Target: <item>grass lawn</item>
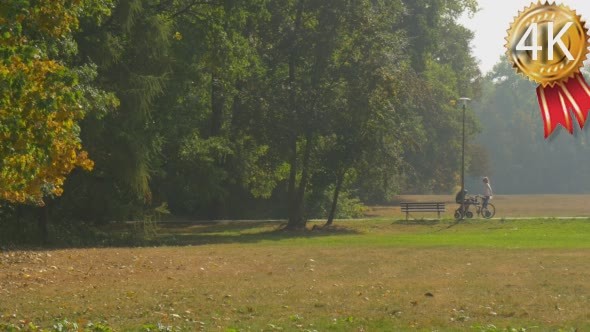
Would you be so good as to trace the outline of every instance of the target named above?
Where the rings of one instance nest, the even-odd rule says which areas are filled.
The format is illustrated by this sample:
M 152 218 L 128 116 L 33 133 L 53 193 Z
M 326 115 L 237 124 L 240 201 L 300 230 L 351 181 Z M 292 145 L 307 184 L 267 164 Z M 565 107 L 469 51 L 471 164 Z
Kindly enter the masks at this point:
M 511 328 L 525 328 L 529 331 L 590 331 L 590 220 L 540 220 L 474 220 L 457 224 L 453 222 L 369 220 L 337 222 L 336 229 L 295 234 L 276 231 L 281 223 L 263 222 L 174 223 L 162 225 L 160 235 L 163 241 L 180 245 L 143 248 L 68 249 L 45 251 L 12 251 L 0 253 L 0 326 L 24 326 L 30 321 L 49 329 L 56 320 L 68 319 L 83 326 L 90 322 L 107 324 L 117 331 L 137 330 L 238 331 L 507 331 Z

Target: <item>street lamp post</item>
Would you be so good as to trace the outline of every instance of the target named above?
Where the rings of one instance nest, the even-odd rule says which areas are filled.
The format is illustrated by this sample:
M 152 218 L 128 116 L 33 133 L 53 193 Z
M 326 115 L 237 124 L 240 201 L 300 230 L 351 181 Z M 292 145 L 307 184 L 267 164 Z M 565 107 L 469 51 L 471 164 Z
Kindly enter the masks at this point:
M 462 102 L 462 139 L 462 148 L 461 171 L 461 194 L 463 198 L 462 205 L 461 209 L 463 209 L 465 205 L 465 198 L 466 200 L 465 193 L 465 129 L 466 109 L 466 105 L 472 99 L 465 97 L 463 97 L 458 99 Z M 463 211 L 463 218 L 465 213 L 467 211 Z

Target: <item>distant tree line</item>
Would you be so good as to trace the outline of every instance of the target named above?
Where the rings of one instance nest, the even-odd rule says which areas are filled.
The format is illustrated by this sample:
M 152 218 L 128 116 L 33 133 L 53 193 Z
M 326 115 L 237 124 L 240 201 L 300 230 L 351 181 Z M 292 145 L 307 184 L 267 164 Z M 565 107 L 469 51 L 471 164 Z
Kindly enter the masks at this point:
M 535 91 L 536 85 L 522 76 L 517 74 L 507 59 L 503 58 L 483 80 L 481 98 L 473 106 L 483 129 L 476 141 L 481 145 L 485 146 L 488 152 L 488 160 L 487 167 L 490 171 L 495 191 L 500 194 L 571 194 L 590 193 L 590 179 L 584 166 L 590 162 L 590 137 L 587 127 L 581 131 L 576 123 L 574 136 L 570 135 L 567 131 L 560 127 L 550 138 L 544 139 L 543 123 Z
M 309 217 L 333 218 L 354 213 L 356 203 L 370 204 L 388 202 L 397 193 L 450 193 L 459 181 L 461 109 L 455 102 L 460 96 L 478 97 L 481 76 L 469 48 L 473 33 L 456 22 L 461 14 L 476 10 L 475 0 L 206 0 L 58 0 L 50 2 L 19 0 L 0 3 L 0 74 L 3 78 L 0 105 L 0 183 L 5 191 L 2 222 L 35 218 L 100 223 L 141 218 L 165 206 L 175 215 L 191 218 L 285 218 L 290 229 L 304 228 Z M 30 66 L 41 60 L 58 65 L 60 76 L 40 72 L 37 77 L 19 75 L 16 58 Z M 35 119 L 18 124 L 18 113 L 26 102 L 14 95 L 18 88 L 37 99 L 27 105 L 26 115 Z M 33 13 L 50 13 L 58 18 L 68 14 L 60 30 L 46 31 L 48 16 Z M 61 139 L 71 143 L 70 150 L 53 149 L 68 156 L 64 166 L 54 165 L 61 157 L 50 149 Z M 472 142 L 479 128 L 473 112 L 467 112 L 468 142 Z M 48 137 L 19 139 L 22 131 L 55 133 Z M 25 168 L 32 171 L 11 188 L 12 175 Z M 10 157 L 31 155 L 21 166 L 12 164 Z M 52 90 L 48 95 L 34 95 L 41 89 Z M 44 82 L 39 88 L 28 83 Z

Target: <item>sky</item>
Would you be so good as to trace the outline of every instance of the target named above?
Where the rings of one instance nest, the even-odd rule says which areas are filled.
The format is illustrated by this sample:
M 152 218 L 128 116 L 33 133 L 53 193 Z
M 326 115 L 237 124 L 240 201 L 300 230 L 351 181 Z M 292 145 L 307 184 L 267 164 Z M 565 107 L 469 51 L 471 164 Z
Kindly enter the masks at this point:
M 480 67 L 483 73 L 490 71 L 500 58 L 501 55 L 505 53 L 505 43 L 506 32 L 518 11 L 523 9 L 535 1 L 529 0 L 479 0 L 480 11 L 471 18 L 464 16 L 461 20 L 462 24 L 475 32 L 475 37 L 472 43 L 473 53 L 480 62 Z M 555 1 L 559 4 L 564 4 L 575 10 L 581 15 L 583 20 L 590 20 L 590 0 L 564 0 L 562 1 Z M 590 23 L 586 23 L 586 27 L 590 27 Z

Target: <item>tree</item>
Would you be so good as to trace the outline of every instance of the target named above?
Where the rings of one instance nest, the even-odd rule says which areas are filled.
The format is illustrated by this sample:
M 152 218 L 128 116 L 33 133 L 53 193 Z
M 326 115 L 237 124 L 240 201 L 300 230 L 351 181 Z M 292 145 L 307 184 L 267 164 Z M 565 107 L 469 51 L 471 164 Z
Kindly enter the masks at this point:
M 573 137 L 564 130 L 558 130 L 548 139 L 544 139 L 543 122 L 535 92 L 536 85 L 515 72 L 507 59 L 503 57 L 485 78 L 482 99 L 473 106 L 477 115 L 483 125 L 481 133 L 478 138 L 478 143 L 486 148 L 489 153 L 489 164 L 495 191 L 504 194 L 588 193 L 590 178 L 583 167 L 578 166 L 590 162 L 588 151 L 590 140 L 587 130 L 577 130 Z
M 474 5 L 470 0 L 403 1 L 217 0 L 118 0 L 113 3 L 112 15 L 97 22 L 92 10 L 82 9 L 81 30 L 73 35 L 80 52 L 72 52 L 64 62 L 77 65 L 78 79 L 97 83 L 93 93 L 87 85 L 84 94 L 98 96 L 101 89 L 112 91 L 121 102 L 117 112 L 99 111 L 81 121 L 81 136 L 95 163 L 94 173 L 75 172 L 65 184 L 66 193 L 56 204 L 64 219 L 102 222 L 140 217 L 152 212 L 154 207 L 167 202 L 173 213 L 194 218 L 287 217 L 289 229 L 303 229 L 308 218 L 323 210 L 330 224 L 337 214 L 339 197 L 361 198 L 365 202 L 384 202 L 400 191 L 448 191 L 458 175 L 460 110 L 450 102 L 463 95 L 475 96 L 479 73 L 468 47 L 472 34 L 456 23 L 459 14 Z M 468 128 L 475 128 L 475 119 L 469 115 Z M 84 66 L 89 60 L 97 66 Z
M 346 183 L 347 174 L 363 174 L 350 183 L 351 187 L 368 181 L 374 175 L 377 179 L 377 188 L 371 188 L 372 193 L 386 186 L 395 174 L 399 174 L 401 163 L 400 157 L 404 150 L 410 150 L 413 142 L 421 141 L 422 127 L 418 118 L 403 106 L 414 94 L 406 88 L 415 82 L 416 78 L 409 64 L 409 57 L 404 51 L 407 42 L 402 33 L 391 28 L 391 21 L 400 20 L 402 13 L 401 6 L 392 3 L 379 5 L 362 2 L 350 3 L 344 9 L 343 22 L 340 38 L 345 40 L 335 52 L 337 61 L 331 62 L 333 80 L 338 82 L 336 100 L 344 101 L 334 106 L 330 113 L 325 116 L 329 131 L 324 134 L 333 138 L 333 144 L 327 146 L 324 167 L 333 175 L 332 180 L 334 191 L 326 225 L 331 225 L 336 213 L 339 195 Z
M 69 193 L 59 201 L 60 209 L 72 219 L 102 222 L 142 216 L 152 203 L 152 191 L 149 180 L 160 170 L 162 138 L 155 116 L 160 111 L 158 98 L 162 96 L 168 84 L 171 64 L 170 47 L 176 39 L 171 14 L 175 8 L 169 8 L 166 1 L 116 0 L 111 16 L 98 24 L 90 20 L 82 21 L 82 31 L 75 36 L 79 49 L 78 59 L 89 59 L 98 66 L 97 85 L 103 89 L 113 91 L 121 103 L 117 111 L 87 118 L 82 124 L 84 141 L 88 142 L 87 149 L 96 162 L 94 171 L 90 174 L 77 173 L 68 182 Z
M 462 12 L 472 12 L 476 9 L 474 1 L 438 1 L 404 1 L 410 10 L 403 26 L 411 40 L 412 66 L 419 77 L 420 101 L 410 106 L 421 118 L 426 134 L 426 142 L 414 150 L 406 153 L 405 160 L 409 163 L 404 176 L 409 179 L 403 191 L 411 193 L 448 193 L 459 183 L 461 164 L 461 133 L 462 119 L 460 106 L 455 102 L 460 97 L 478 98 L 481 76 L 477 64 L 470 52 L 470 42 L 474 34 L 456 21 Z M 477 121 L 472 111 L 468 107 L 466 121 L 466 141 L 468 146 L 479 129 Z M 466 164 L 469 165 L 471 155 L 466 154 Z
M 88 86 L 86 79 L 91 79 L 92 67 L 69 67 L 67 60 L 77 51 L 71 36 L 77 28 L 80 13 L 84 11 L 88 14 L 92 11 L 99 16 L 109 13 L 108 0 L 99 4 L 92 1 L 53 1 L 31 2 L 22 0 L 3 2 L 0 6 L 0 187 L 0 198 L 15 203 L 31 203 L 42 206 L 44 196 L 60 196 L 63 192 L 63 184 L 68 174 L 77 166 L 91 171 L 93 163 L 81 146 L 79 122 L 94 108 L 90 106 L 94 97 L 103 101 L 105 107 L 114 106 L 116 102 L 112 97 Z

